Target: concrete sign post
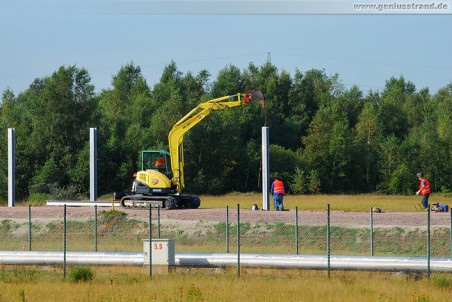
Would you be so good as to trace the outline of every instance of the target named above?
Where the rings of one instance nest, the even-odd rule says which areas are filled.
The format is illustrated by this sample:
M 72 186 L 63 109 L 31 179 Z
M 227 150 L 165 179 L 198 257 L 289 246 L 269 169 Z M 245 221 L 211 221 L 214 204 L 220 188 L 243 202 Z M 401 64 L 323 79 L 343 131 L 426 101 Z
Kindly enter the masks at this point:
M 15 205 L 15 129 L 13 128 L 8 128 L 8 207 L 14 207 Z
M 97 129 L 95 128 L 90 128 L 90 201 L 96 201 L 97 199 Z
M 269 157 L 270 159 L 269 152 L 269 127 L 262 127 L 262 189 L 263 201 L 262 210 L 270 210 L 269 201 L 269 196 L 270 186 L 269 188 L 270 180 L 270 170 Z

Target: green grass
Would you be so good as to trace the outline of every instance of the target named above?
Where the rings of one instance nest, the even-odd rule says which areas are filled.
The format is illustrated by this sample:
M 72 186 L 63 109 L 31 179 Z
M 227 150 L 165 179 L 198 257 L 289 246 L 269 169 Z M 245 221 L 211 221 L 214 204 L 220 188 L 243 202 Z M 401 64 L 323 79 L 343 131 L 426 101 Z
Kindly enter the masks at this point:
M 412 212 L 416 211 L 415 206 L 421 203 L 421 196 L 379 195 L 367 194 L 369 195 L 286 195 L 284 198 L 284 206 L 288 209 L 295 209 L 295 207 L 302 211 L 325 211 L 329 203 L 332 211 L 361 212 L 368 212 L 371 207 L 381 208 L 388 212 Z M 262 204 L 262 194 L 254 193 L 233 193 L 222 196 L 200 196 L 201 200 L 201 208 L 224 208 L 227 206 L 231 208 L 237 208 L 238 203 L 242 209 L 251 209 L 252 205 L 257 204 L 260 208 Z M 452 197 L 437 196 L 433 194 L 430 198 L 430 203 L 437 202 L 452 205 Z M 270 195 L 270 204 L 272 210 L 273 208 L 273 203 Z
M 410 212 L 417 211 L 415 207 L 421 203 L 421 196 L 413 196 L 399 195 L 364 194 L 358 195 L 286 195 L 284 198 L 284 204 L 286 209 L 295 209 L 295 207 L 303 211 L 324 211 L 329 203 L 332 211 L 361 212 L 367 212 L 372 207 L 381 208 L 388 212 Z M 257 204 L 260 208 L 262 204 L 262 193 L 231 193 L 226 195 L 201 195 L 201 204 L 200 208 L 226 208 L 227 205 L 231 208 L 237 208 L 238 203 L 242 209 L 251 209 L 252 205 Z M 440 203 L 452 206 L 452 196 L 447 196 L 432 194 L 430 198 L 430 203 Z M 45 205 L 45 201 L 18 201 L 15 206 L 40 206 Z M 113 194 L 106 194 L 98 198 L 99 201 L 111 201 Z M 3 200 L 0 204 L 6 207 L 7 201 Z M 269 196 L 271 209 L 273 208 L 271 196 Z
M 71 282 L 70 277 L 64 280 L 61 267 L 40 269 L 36 267 L 13 267 L 3 266 L 0 275 L 0 301 L 148 301 L 238 301 L 400 301 L 416 302 L 423 301 L 441 302 L 449 300 L 452 293 L 452 275 L 448 274 L 433 273 L 429 282 L 426 278 L 419 280 L 409 275 L 381 272 L 354 272 L 332 271 L 330 280 L 324 271 L 253 269 L 243 268 L 239 279 L 235 269 L 196 269 L 190 270 L 178 269 L 173 273 L 162 275 L 154 275 L 150 280 L 147 267 L 92 267 L 92 276 L 84 282 Z M 68 271 L 74 271 L 69 266 Z

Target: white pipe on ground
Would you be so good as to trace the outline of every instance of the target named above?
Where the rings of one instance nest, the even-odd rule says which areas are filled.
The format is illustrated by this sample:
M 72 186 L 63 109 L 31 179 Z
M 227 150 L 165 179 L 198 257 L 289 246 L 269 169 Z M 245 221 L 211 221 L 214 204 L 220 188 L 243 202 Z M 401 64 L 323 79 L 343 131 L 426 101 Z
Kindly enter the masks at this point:
M 419 257 L 345 256 L 331 256 L 330 264 L 332 270 L 354 270 L 377 271 L 427 271 L 427 258 Z M 297 268 L 302 269 L 327 269 L 327 257 L 320 255 L 293 255 L 271 254 L 240 254 L 240 264 L 245 267 Z M 80 252 L 68 251 L 66 255 L 66 264 L 91 265 L 115 265 L 138 266 L 144 265 L 144 256 L 142 252 Z M 29 265 L 44 265 L 63 264 L 63 252 L 49 251 L 0 251 L 0 264 Z M 237 255 L 221 253 L 175 253 L 175 265 L 186 267 L 224 267 L 237 265 Z M 435 272 L 452 272 L 452 258 L 430 258 L 430 271 Z

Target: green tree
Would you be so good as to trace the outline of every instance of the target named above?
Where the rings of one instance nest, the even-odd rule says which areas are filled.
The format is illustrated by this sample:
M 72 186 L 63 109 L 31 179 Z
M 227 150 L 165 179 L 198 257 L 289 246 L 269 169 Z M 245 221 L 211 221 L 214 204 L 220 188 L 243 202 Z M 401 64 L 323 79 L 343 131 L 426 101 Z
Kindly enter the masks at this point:
M 357 185 L 367 192 L 371 192 L 375 190 L 377 182 L 378 176 L 379 145 L 383 138 L 382 133 L 382 126 L 379 119 L 377 109 L 374 103 L 370 102 L 366 102 L 363 109 L 358 117 L 358 121 L 355 127 L 354 148 L 353 152 L 355 160 L 354 163 L 355 176 L 354 178 Z M 363 186 L 359 185 L 363 181 Z
M 308 135 L 302 139 L 305 145 L 304 154 L 306 160 L 311 168 L 318 171 L 325 192 L 342 192 L 350 188 L 350 170 L 352 138 L 346 114 L 340 110 L 337 103 L 332 102 L 331 105 L 321 107 L 312 121 L 308 130 Z
M 246 146 L 239 136 L 240 123 L 237 118 L 244 112 L 243 108 L 238 107 L 222 111 L 216 111 L 203 120 L 202 124 L 194 128 L 186 135 L 186 139 L 184 145 L 186 152 L 185 160 L 186 164 L 186 169 L 187 191 L 195 187 L 202 193 L 212 193 L 216 194 L 234 191 L 240 191 L 245 183 L 244 178 L 236 178 L 235 176 L 237 169 L 243 171 L 247 164 L 247 159 Z M 211 93 L 203 96 L 198 99 L 187 112 L 195 107 L 198 103 L 206 101 L 210 99 L 243 92 L 243 80 L 241 72 L 237 67 L 230 65 L 220 70 L 216 80 L 211 85 Z M 199 82 L 202 86 L 206 86 L 203 82 Z M 236 118 L 231 120 L 231 114 Z
M 301 167 L 301 163 L 295 153 L 289 149 L 286 149 L 280 146 L 271 144 L 270 147 L 270 164 L 271 172 L 270 174 L 271 178 L 275 177 L 279 177 L 289 183 L 290 179 L 292 179 L 295 173 L 296 169 Z
M 422 141 L 425 170 L 430 172 L 432 177 L 431 184 L 433 192 L 447 191 L 451 191 L 452 167 L 452 82 L 450 84 L 440 89 L 436 95 L 434 95 L 431 101 L 431 106 L 428 102 L 426 105 L 433 108 L 424 118 L 422 126 L 422 131 L 426 133 L 422 137 Z
M 386 82 L 385 90 L 383 91 L 379 106 L 379 112 L 383 127 L 383 132 L 385 136 L 392 134 L 401 139 L 409 133 L 410 125 L 407 113 L 404 109 L 408 101 L 413 95 L 415 91 L 414 85 L 410 82 L 406 82 L 404 78 L 400 77 L 399 79 L 392 78 Z
M 99 97 L 99 107 L 102 114 L 100 129 L 98 133 L 98 143 L 100 141 L 99 160 L 103 164 L 99 166 L 99 192 L 123 190 L 130 187 L 132 179 L 132 174 L 138 170 L 140 151 L 145 149 L 152 137 L 148 130 L 154 112 L 156 111 L 150 90 L 141 72 L 141 68 L 131 63 L 121 67 L 118 73 L 112 79 L 112 89 L 102 91 Z M 79 163 L 79 169 L 84 170 L 87 169 Z
M 140 166 L 140 151 L 144 149 L 167 149 L 168 134 L 174 124 L 200 103 L 213 98 L 260 89 L 265 95 L 265 109 L 255 103 L 214 113 L 186 134 L 184 141 L 186 190 L 199 194 L 225 193 L 233 191 L 254 191 L 260 189 L 261 150 L 260 146 L 261 126 L 270 126 L 270 155 L 272 176 L 282 177 L 294 193 L 382 192 L 411 194 L 418 184 L 414 174 L 422 170 L 430 180 L 433 192 L 450 192 L 452 173 L 452 84 L 447 85 L 432 96 L 427 88 L 416 91 L 415 85 L 402 77 L 389 79 L 381 93 L 371 91 L 365 97 L 357 85 L 345 90 L 338 75 L 327 76 L 323 70 L 294 71 L 294 76 L 270 63 L 257 66 L 252 63 L 243 71 L 231 64 L 223 68 L 211 82 L 208 70 L 183 74 L 172 60 L 163 70 L 159 81 L 151 89 L 142 75 L 141 68 L 131 63 L 122 66 L 112 79 L 111 87 L 95 95 L 88 71 L 75 66 L 61 67 L 50 76 L 35 79 L 27 89 L 16 96 L 9 88 L 3 93 L 0 114 L 0 130 L 6 133 L 7 128 L 16 128 L 16 170 L 18 198 L 26 198 L 29 192 L 48 192 L 52 190 L 59 194 L 67 187 L 67 193 L 88 194 L 89 148 L 89 127 L 98 127 L 99 183 L 99 194 L 120 190 L 128 190 L 132 181 L 132 175 Z M 0 159 L 4 172 L 0 179 L 0 198 L 6 198 L 6 155 Z M 6 134 L 0 147 L 0 151 L 6 154 Z
M 397 167 L 400 162 L 400 148 L 399 150 L 400 140 L 393 134 L 384 139 L 380 145 L 380 161 L 379 159 L 380 172 L 382 176 L 382 180 L 379 184 L 379 189 L 380 191 L 389 193 L 389 183 L 391 180 L 392 174 Z
M 0 178 L 0 200 L 6 200 L 8 193 L 7 180 L 8 182 L 7 175 L 8 175 L 7 170 L 8 165 L 7 160 L 7 145 L 7 136 L 6 134 L 12 119 L 10 107 L 15 105 L 16 99 L 11 89 L 8 89 L 3 92 L 1 101 L 0 106 L 0 133 L 4 134 L 0 138 L 0 153 L 5 156 L 0 156 L 0 165 L 1 169 Z
M 411 186 L 413 177 L 408 166 L 404 163 L 398 165 L 392 173 L 389 181 L 388 192 L 394 194 L 398 194 L 402 193 L 404 194 L 408 194 L 413 192 L 413 186 Z
M 60 187 L 64 187 L 70 183 L 69 171 L 75 166 L 76 156 L 88 138 L 89 128 L 95 119 L 97 103 L 94 97 L 94 87 L 90 83 L 91 79 L 87 71 L 73 66 L 61 67 L 50 76 L 35 80 L 26 91 L 20 94 L 14 102 L 9 102 L 6 119 L 11 127 L 16 128 L 16 147 L 18 151 L 16 161 L 18 184 L 17 191 L 18 197 L 27 195 L 30 184 L 35 185 L 38 180 L 49 182 L 50 171 L 54 171 L 52 177 Z

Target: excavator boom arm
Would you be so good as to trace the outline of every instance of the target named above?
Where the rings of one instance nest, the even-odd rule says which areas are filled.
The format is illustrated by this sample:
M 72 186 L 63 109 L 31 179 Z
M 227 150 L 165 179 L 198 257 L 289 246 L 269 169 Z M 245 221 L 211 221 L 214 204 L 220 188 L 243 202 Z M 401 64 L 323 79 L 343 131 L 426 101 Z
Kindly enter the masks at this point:
M 226 96 L 210 100 L 200 104 L 181 119 L 174 125 L 168 136 L 169 148 L 171 163 L 171 167 L 173 174 L 172 182 L 177 188 L 178 193 L 185 188 L 184 181 L 184 169 L 183 146 L 183 142 L 184 134 L 200 122 L 213 111 L 222 110 L 242 105 L 254 100 L 259 100 L 263 105 L 263 96 L 261 92 L 256 90 L 249 93 Z

